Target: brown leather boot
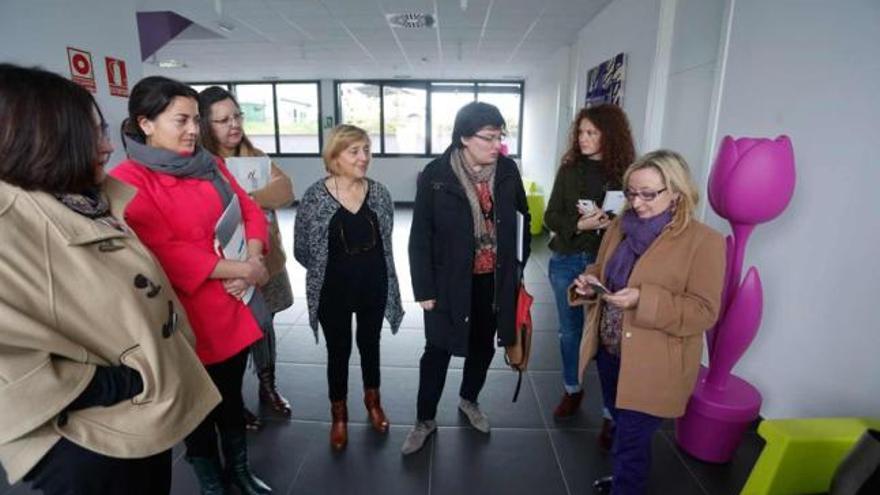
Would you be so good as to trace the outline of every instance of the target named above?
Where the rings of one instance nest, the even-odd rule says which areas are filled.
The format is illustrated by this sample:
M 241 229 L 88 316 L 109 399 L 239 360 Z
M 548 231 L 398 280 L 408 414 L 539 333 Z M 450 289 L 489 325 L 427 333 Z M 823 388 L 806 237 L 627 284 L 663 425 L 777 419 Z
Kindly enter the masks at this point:
M 340 401 L 331 401 L 331 408 L 332 422 L 330 432 L 330 442 L 333 449 L 338 451 L 344 449 L 347 443 L 347 408 L 345 399 Z
M 370 422 L 374 430 L 380 433 L 387 433 L 389 425 L 389 423 L 380 403 L 380 396 L 378 388 L 364 389 L 364 402 Z
M 258 375 L 259 381 L 259 394 L 260 402 L 269 405 L 272 409 L 281 414 L 287 416 L 291 416 L 291 408 L 289 402 L 281 395 L 276 386 L 274 369 L 267 368 L 259 371 Z
M 583 398 L 583 390 L 572 394 L 564 393 L 554 412 L 554 416 L 558 419 L 568 418 L 574 415 L 577 411 Z

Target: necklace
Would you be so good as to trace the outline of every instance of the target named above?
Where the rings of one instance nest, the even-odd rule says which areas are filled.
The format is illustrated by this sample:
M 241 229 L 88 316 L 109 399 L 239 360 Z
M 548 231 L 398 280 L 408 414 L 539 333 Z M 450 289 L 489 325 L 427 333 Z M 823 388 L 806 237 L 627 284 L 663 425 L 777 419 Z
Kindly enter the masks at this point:
M 337 199 L 344 207 L 350 211 L 356 211 L 352 206 L 360 206 L 355 204 L 356 200 L 353 195 L 348 199 L 348 204 L 346 204 L 346 199 L 341 195 L 338 183 L 337 176 L 334 174 L 333 179 L 334 187 L 336 194 Z

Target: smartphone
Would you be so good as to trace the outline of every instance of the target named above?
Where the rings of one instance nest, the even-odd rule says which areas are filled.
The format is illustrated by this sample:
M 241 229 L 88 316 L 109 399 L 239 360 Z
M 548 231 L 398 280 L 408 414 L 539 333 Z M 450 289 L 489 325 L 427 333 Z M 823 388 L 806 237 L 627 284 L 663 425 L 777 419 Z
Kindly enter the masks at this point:
M 596 203 L 589 199 L 579 199 L 577 202 L 577 208 L 579 212 L 583 215 L 588 215 L 597 209 Z
M 597 295 L 610 294 L 610 290 L 608 290 L 605 286 L 600 283 L 596 282 L 588 282 L 588 284 L 594 291 Z

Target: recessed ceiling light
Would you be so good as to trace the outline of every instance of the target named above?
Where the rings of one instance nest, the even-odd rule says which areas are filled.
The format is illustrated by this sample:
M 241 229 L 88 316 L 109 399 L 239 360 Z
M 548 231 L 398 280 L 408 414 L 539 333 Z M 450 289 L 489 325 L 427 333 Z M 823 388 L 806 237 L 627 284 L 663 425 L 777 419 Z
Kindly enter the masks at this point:
M 435 20 L 432 15 L 425 13 L 397 13 L 393 14 L 386 14 L 386 19 L 392 27 L 409 28 L 430 28 L 435 24 Z
M 180 60 L 172 59 L 165 60 L 159 61 L 157 65 L 161 68 L 183 68 L 188 67 L 186 63 Z

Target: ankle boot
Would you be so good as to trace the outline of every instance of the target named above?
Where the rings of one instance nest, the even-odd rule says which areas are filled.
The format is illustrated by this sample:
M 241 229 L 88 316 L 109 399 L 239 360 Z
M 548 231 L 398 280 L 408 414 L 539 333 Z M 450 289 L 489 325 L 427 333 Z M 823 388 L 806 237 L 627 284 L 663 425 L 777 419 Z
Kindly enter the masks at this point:
M 380 400 L 380 396 L 378 388 L 373 388 L 369 389 L 365 389 L 364 398 L 364 402 L 370 422 L 374 430 L 380 433 L 387 433 L 389 425 L 389 423 L 381 406 Z
M 563 393 L 563 395 L 553 414 L 558 419 L 570 418 L 576 414 L 583 398 L 584 393 L 582 390 L 575 393 Z
M 246 438 L 244 430 L 238 431 L 222 430 L 220 437 L 229 477 L 231 481 L 243 495 L 267 495 L 272 493 L 272 489 L 265 483 L 254 475 L 250 468 L 248 459 Z
M 345 400 L 331 401 L 331 407 L 332 423 L 330 431 L 330 442 L 333 449 L 338 451 L 344 449 L 347 443 L 347 406 Z
M 276 386 L 274 369 L 267 368 L 259 371 L 258 375 L 259 381 L 259 397 L 261 402 L 269 405 L 277 412 L 286 416 L 291 416 L 291 408 L 289 402 L 281 395 Z
M 199 482 L 200 490 L 200 495 L 225 495 L 226 493 L 223 483 L 223 476 L 219 456 L 212 457 L 186 457 L 186 460 L 191 464 Z

